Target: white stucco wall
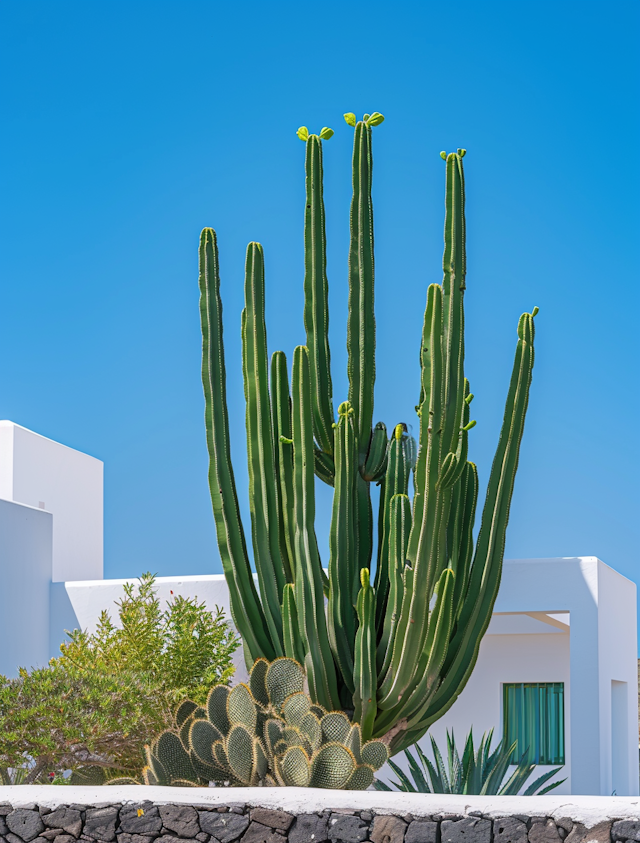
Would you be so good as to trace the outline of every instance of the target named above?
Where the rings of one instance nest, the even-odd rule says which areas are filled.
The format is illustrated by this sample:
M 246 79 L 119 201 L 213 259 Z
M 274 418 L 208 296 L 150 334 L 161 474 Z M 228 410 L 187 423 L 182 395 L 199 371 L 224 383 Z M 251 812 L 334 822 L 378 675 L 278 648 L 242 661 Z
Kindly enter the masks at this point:
M 0 421 L 0 498 L 24 504 L 50 512 L 54 515 L 53 530 L 53 553 L 51 575 L 52 581 L 103 579 L 103 464 L 100 460 L 51 440 L 10 421 Z
M 52 515 L 40 509 L 0 499 L 0 673 L 11 677 L 16 676 L 18 667 L 45 666 L 49 656 L 48 650 L 52 548 Z

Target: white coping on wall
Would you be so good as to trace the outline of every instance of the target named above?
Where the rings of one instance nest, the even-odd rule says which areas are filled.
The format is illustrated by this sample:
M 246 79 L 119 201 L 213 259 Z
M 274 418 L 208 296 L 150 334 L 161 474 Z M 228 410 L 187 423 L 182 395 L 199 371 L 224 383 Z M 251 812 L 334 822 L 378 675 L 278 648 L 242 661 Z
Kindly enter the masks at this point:
M 23 785 L 0 787 L 0 803 L 8 802 L 15 807 L 39 805 L 52 808 L 75 803 L 85 805 L 150 801 L 159 804 L 187 804 L 196 806 L 245 805 L 281 809 L 297 815 L 325 810 L 371 810 L 381 814 L 413 815 L 417 817 L 442 813 L 466 815 L 473 811 L 497 818 L 512 815 L 567 817 L 589 828 L 612 819 L 635 819 L 640 817 L 640 797 L 576 796 L 466 796 L 393 792 L 332 790 L 309 788 L 197 788 L 130 786 L 69 786 Z

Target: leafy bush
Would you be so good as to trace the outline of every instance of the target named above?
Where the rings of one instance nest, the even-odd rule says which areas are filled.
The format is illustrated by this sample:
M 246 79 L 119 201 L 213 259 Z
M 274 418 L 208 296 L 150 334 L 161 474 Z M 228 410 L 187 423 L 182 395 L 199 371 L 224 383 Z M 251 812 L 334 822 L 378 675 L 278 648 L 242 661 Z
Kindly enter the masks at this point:
M 537 766 L 528 762 L 528 750 L 523 754 L 509 778 L 504 782 L 509 767 L 512 763 L 517 743 L 507 746 L 503 738 L 492 753 L 491 748 L 493 730 L 484 733 L 477 751 L 474 748 L 473 733 L 470 729 L 461 759 L 457 749 L 453 732 L 447 731 L 447 764 L 446 768 L 436 741 L 430 735 L 434 762 L 427 758 L 418 744 L 414 747 L 420 759 L 420 765 L 409 749 L 404 752 L 409 764 L 410 775 L 405 774 L 399 766 L 392 761 L 388 761 L 400 781 L 392 783 L 397 790 L 408 792 L 464 794 L 469 795 L 517 795 Z M 523 795 L 545 794 L 560 785 L 564 779 L 543 787 L 562 767 L 558 767 L 541 775 L 526 788 Z M 374 783 L 375 789 L 389 791 L 393 789 L 377 779 Z
M 118 603 L 119 624 L 115 625 L 107 611 L 103 611 L 95 634 L 77 630 L 69 634 L 69 640 L 61 645 L 61 655 L 51 660 L 48 667 L 31 670 L 21 669 L 17 679 L 0 678 L 0 779 L 9 784 L 16 776 L 16 770 L 27 768 L 25 783 L 46 782 L 51 772 L 71 769 L 76 783 L 98 783 L 115 774 L 139 775 L 144 764 L 144 746 L 152 736 L 174 725 L 172 711 L 176 701 L 187 697 L 203 703 L 212 684 L 227 684 L 233 673 L 232 654 L 240 644 L 219 610 L 211 614 L 202 603 L 176 595 L 163 610 L 156 594 L 154 575 L 146 573 L 137 584 L 126 584 L 124 599 Z

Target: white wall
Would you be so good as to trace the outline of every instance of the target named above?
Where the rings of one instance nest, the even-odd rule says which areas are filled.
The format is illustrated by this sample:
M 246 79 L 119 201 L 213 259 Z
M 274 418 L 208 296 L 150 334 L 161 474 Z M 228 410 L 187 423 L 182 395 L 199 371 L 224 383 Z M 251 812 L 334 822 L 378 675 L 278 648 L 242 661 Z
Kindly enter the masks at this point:
M 49 609 L 52 556 L 52 517 L 50 513 L 24 505 L 0 499 L 0 673 L 11 677 L 16 676 L 18 667 L 45 666 L 48 660 Z
M 52 568 L 50 573 L 52 581 L 103 579 L 103 463 L 99 460 L 53 441 L 9 421 L 0 421 L 0 498 L 24 504 L 50 512 L 54 515 Z

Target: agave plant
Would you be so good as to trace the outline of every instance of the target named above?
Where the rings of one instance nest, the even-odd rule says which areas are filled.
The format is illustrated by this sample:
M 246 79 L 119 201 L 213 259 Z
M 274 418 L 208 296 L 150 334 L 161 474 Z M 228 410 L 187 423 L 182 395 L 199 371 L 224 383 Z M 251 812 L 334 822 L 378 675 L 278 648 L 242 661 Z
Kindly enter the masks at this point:
M 388 762 L 400 780 L 392 783 L 397 790 L 407 792 L 479 795 L 517 795 L 530 777 L 536 765 L 530 762 L 528 749 L 522 754 L 514 770 L 505 782 L 508 769 L 512 765 L 517 742 L 507 746 L 503 738 L 492 752 L 491 747 L 494 729 L 484 733 L 476 753 L 474 748 L 473 731 L 469 731 L 461 759 L 457 748 L 453 732 L 447 731 L 447 763 L 446 767 L 441 753 L 434 738 L 430 736 L 434 762 L 427 757 L 417 743 L 415 747 L 420 763 L 408 748 L 404 752 L 409 765 L 409 776 L 393 761 Z M 555 781 L 543 787 L 562 767 L 558 767 L 545 773 L 536 779 L 526 788 L 523 795 L 542 795 L 558 787 L 565 779 Z M 374 789 L 388 791 L 394 790 L 383 782 L 375 780 Z
M 352 725 L 343 711 L 327 711 L 304 692 L 305 671 L 296 661 L 282 657 L 271 663 L 261 658 L 255 662 L 247 685 L 242 682 L 231 689 L 225 685 L 218 685 L 211 689 L 204 708 L 189 700 L 182 702 L 176 711 L 176 731 L 163 732 L 147 750 L 147 765 L 143 772 L 143 783 L 150 785 L 197 786 L 212 782 L 237 786 L 294 786 L 360 790 L 373 784 L 374 774 L 388 759 L 387 747 L 380 741 L 363 742 L 359 724 Z M 140 783 L 131 779 L 116 779 L 108 784 Z

